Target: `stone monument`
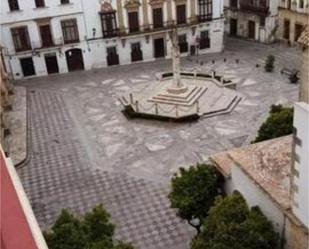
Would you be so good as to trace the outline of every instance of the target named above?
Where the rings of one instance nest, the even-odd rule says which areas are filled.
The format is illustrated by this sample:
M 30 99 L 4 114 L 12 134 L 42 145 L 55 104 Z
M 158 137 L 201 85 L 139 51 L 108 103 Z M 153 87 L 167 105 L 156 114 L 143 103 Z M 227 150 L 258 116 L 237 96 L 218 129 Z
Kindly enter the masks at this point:
M 209 117 L 225 113 L 231 112 L 241 99 L 236 91 L 228 88 L 234 83 L 225 80 L 222 76 L 216 76 L 214 72 L 210 74 L 184 71 L 181 71 L 180 62 L 180 53 L 178 39 L 177 28 L 173 27 L 169 33 L 169 38 L 171 42 L 172 72 L 162 73 L 157 81 L 149 83 L 141 89 L 134 87 L 130 93 L 119 97 L 120 102 L 124 105 L 124 112 L 133 117 L 151 118 L 165 120 L 172 120 L 176 121 L 197 119 L 202 116 Z

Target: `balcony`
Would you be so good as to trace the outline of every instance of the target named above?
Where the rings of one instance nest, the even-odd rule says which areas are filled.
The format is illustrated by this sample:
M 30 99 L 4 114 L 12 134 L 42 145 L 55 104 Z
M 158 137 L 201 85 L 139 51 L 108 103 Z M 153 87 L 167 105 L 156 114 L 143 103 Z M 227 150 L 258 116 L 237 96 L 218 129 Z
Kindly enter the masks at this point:
M 32 47 L 34 50 L 45 49 L 57 47 L 63 46 L 63 39 L 61 38 L 57 38 L 59 39 L 54 39 L 50 41 L 40 42 L 42 41 L 38 42 L 32 42 Z
M 250 2 L 246 0 L 241 0 L 240 3 L 240 9 L 241 11 L 253 13 L 263 15 L 267 15 L 269 12 L 269 5 L 268 1 L 264 0 L 255 0 L 251 2 Z

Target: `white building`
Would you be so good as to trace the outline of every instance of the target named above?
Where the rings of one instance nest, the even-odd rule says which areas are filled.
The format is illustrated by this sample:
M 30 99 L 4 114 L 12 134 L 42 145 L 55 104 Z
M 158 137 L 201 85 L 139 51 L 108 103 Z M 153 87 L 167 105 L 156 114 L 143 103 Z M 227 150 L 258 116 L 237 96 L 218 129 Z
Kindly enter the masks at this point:
M 25 77 L 41 76 L 53 73 L 63 73 L 76 70 L 96 68 L 120 64 L 127 64 L 140 61 L 147 61 L 170 56 L 170 41 L 168 33 L 172 27 L 178 26 L 180 49 L 184 56 L 191 52 L 195 52 L 199 47 L 199 53 L 208 53 L 221 51 L 223 47 L 223 33 L 224 29 L 223 12 L 223 0 L 216 1 L 212 0 L 112 0 L 108 1 L 90 0 L 3 0 L 0 13 L 1 35 L 1 41 L 6 48 L 5 55 L 5 62 L 9 72 L 14 79 L 19 79 Z
M 225 6 L 227 22 L 226 29 L 230 36 L 237 36 L 252 40 L 258 41 L 264 43 L 270 43 L 275 41 L 279 25 L 278 20 L 278 12 L 279 0 L 256 0 L 252 1 L 246 0 L 225 0 Z

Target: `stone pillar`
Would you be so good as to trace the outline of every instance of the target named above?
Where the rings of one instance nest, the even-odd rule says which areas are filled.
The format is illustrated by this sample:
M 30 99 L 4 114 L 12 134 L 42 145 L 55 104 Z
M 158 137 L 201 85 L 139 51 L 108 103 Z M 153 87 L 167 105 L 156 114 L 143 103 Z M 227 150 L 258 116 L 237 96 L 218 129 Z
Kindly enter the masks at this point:
M 149 25 L 148 10 L 148 5 L 147 0 L 142 0 L 142 4 L 143 18 L 143 22 L 144 30 L 148 30 L 149 29 Z
M 190 0 L 190 22 L 192 23 L 196 23 L 197 21 L 196 11 L 196 7 L 195 5 L 196 1 L 194 0 Z
M 171 24 L 173 19 L 172 14 L 172 0 L 168 0 L 166 1 L 167 3 L 167 20 L 168 24 Z
M 117 14 L 119 23 L 119 27 L 120 33 L 124 33 L 125 31 L 124 21 L 123 16 L 123 11 L 122 0 L 117 0 Z

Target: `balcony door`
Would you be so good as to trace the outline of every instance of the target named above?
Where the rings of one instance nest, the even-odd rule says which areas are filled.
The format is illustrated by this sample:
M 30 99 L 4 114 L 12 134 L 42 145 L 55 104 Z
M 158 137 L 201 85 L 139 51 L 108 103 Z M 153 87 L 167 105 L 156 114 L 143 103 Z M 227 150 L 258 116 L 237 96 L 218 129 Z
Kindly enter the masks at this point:
M 157 8 L 153 9 L 153 27 L 155 28 L 159 28 L 163 27 L 163 15 L 162 8 Z
M 52 35 L 51 32 L 50 26 L 49 24 L 39 25 L 40 33 L 41 37 L 42 47 L 48 47 L 53 45 Z
M 129 31 L 130 33 L 134 32 L 138 32 L 139 30 L 139 21 L 138 12 L 134 11 L 136 12 L 129 12 L 128 15 L 129 27 Z

